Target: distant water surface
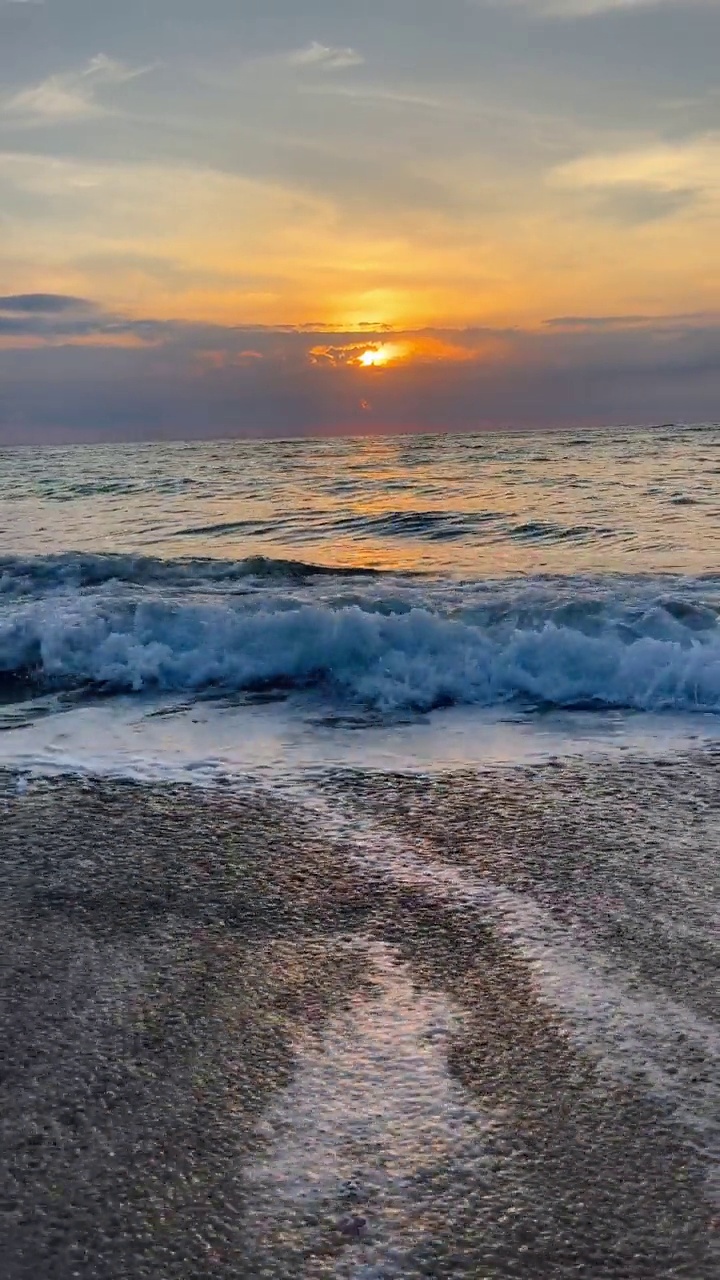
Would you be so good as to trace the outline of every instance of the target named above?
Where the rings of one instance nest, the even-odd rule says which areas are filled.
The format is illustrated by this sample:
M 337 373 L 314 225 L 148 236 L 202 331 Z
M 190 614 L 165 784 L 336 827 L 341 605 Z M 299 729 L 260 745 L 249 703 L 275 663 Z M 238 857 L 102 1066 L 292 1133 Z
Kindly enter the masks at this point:
M 191 557 L 295 559 L 327 566 L 360 567 L 472 577 L 546 573 L 713 573 L 718 567 L 720 547 L 720 427 L 530 435 L 414 436 L 320 441 L 126 445 L 0 451 L 0 553 L 42 555 L 63 550 L 145 553 L 165 558 Z

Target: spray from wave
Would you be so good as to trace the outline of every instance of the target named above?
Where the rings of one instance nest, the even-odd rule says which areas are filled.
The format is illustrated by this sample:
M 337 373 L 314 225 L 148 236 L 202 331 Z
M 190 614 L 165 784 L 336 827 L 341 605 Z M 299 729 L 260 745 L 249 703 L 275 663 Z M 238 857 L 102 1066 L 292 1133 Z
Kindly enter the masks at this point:
M 286 562 L 182 562 L 83 556 L 4 564 L 4 603 L 0 612 L 0 675 L 8 682 L 38 688 L 85 688 L 96 691 L 237 691 L 271 687 L 314 688 L 384 711 L 423 710 L 459 703 L 487 706 L 516 700 L 560 707 L 620 707 L 647 710 L 720 711 L 720 631 L 716 607 L 690 593 L 663 597 L 608 591 L 601 597 L 542 585 L 533 596 L 510 583 L 486 597 L 419 585 L 398 594 L 361 581 L 350 594 L 343 576 L 334 575 L 335 596 L 328 592 L 326 578 L 309 566 Z

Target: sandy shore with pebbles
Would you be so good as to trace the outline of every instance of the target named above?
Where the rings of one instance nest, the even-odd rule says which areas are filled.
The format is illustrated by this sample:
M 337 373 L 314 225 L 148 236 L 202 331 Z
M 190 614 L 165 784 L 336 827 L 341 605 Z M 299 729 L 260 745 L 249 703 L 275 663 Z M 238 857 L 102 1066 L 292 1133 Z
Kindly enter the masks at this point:
M 717 1111 L 717 953 L 707 929 L 720 871 L 716 764 L 710 759 L 680 768 L 626 763 L 425 779 L 349 773 L 328 778 L 324 795 L 342 803 L 348 820 L 329 830 L 313 810 L 277 796 L 69 779 L 33 781 L 21 795 L 11 774 L 0 779 L 2 1043 L 0 1193 L 1 1271 L 7 1280 L 234 1277 L 370 1280 L 414 1277 L 711 1279 L 718 1274 L 718 1216 L 709 1169 Z

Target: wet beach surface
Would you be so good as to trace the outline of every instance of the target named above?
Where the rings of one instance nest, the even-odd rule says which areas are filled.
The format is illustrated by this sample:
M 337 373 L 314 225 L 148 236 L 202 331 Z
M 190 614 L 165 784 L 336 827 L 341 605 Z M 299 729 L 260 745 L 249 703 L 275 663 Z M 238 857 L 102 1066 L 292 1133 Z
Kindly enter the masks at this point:
M 10 773 L 0 778 L 2 1011 L 0 1222 L 2 1273 L 8 1280 L 227 1277 L 375 1280 L 398 1277 L 709 1279 L 718 1274 L 718 1185 L 712 1170 L 718 1124 L 718 883 L 720 879 L 718 760 L 708 753 L 680 760 L 573 763 L 426 778 L 347 770 L 316 781 L 313 801 L 286 794 L 69 779 L 31 780 L 23 791 Z

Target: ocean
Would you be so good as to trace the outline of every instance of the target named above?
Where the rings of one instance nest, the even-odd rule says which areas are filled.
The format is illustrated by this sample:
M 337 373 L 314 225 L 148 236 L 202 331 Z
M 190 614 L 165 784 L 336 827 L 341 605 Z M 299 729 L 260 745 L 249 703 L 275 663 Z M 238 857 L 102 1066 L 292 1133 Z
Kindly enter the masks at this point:
M 720 760 L 720 427 L 667 425 L 650 430 L 28 448 L 0 450 L 0 820 L 4 834 L 2 967 L 10 994 L 0 1025 L 7 1047 L 8 1187 L 4 1203 L 11 1276 L 417 1277 L 693 1277 L 718 1275 Z

